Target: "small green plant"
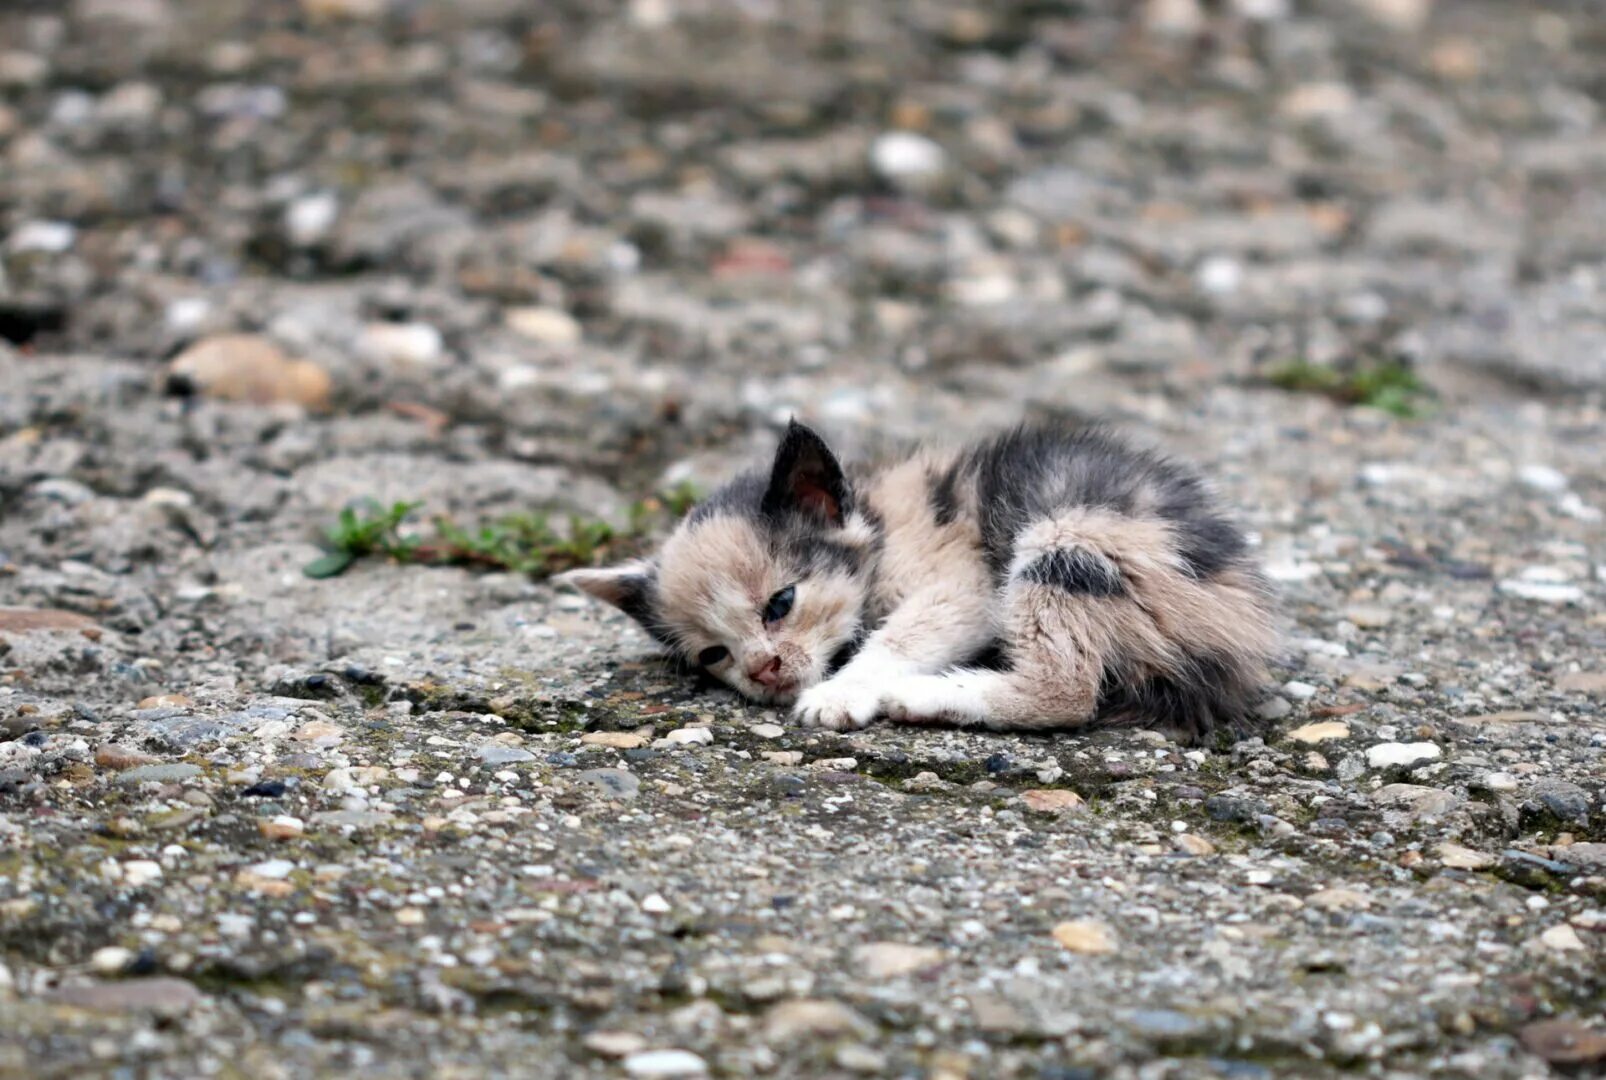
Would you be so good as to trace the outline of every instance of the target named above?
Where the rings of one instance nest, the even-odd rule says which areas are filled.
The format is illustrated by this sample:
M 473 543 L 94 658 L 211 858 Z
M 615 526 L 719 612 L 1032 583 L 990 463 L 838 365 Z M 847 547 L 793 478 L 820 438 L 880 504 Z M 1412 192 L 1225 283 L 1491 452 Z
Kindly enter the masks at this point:
M 1272 384 L 1288 391 L 1319 393 L 1344 403 L 1370 406 L 1402 418 L 1420 417 L 1432 395 L 1430 388 L 1406 365 L 1390 360 L 1363 361 L 1346 368 L 1317 365 L 1304 360 L 1292 360 L 1270 371 L 1269 379 Z
M 637 552 L 652 532 L 687 513 L 696 501 L 696 492 L 687 483 L 631 505 L 626 529 L 621 531 L 601 519 L 571 515 L 565 529 L 555 528 L 547 514 L 513 514 L 483 521 L 470 529 L 443 515 L 433 518 L 431 537 L 401 533 L 404 522 L 423 505 L 416 502 L 397 502 L 386 507 L 372 500 L 341 511 L 336 524 L 326 531 L 323 542 L 325 553 L 302 569 L 309 578 L 328 578 L 342 573 L 360 558 L 376 555 L 419 565 L 456 565 L 511 571 L 541 578 L 568 569 L 617 559 Z

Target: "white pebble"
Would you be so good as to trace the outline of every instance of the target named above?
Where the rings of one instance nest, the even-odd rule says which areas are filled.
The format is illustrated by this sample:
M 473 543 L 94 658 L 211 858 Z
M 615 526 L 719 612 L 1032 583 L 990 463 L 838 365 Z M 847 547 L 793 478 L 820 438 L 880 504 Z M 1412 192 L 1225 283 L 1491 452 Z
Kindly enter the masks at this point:
M 1424 761 L 1435 760 L 1442 756 L 1442 750 L 1437 744 L 1430 742 L 1404 743 L 1390 742 L 1376 745 L 1368 749 L 1366 755 L 1369 767 L 1379 769 L 1395 766 L 1405 766 Z
M 929 180 L 941 174 L 946 167 L 946 154 L 940 146 L 929 138 L 912 132 L 896 131 L 884 133 L 876 139 L 871 150 L 871 163 L 877 173 L 892 181 L 917 181 Z
M 714 743 L 714 736 L 710 729 L 703 727 L 690 727 L 673 730 L 667 734 L 666 741 L 671 744 L 678 745 L 702 745 Z
M 1284 693 L 1289 697 L 1299 701 L 1309 700 L 1317 694 L 1318 688 L 1311 684 L 1300 681 L 1288 681 L 1282 688 Z
M 9 237 L 8 246 L 13 252 L 59 254 L 70 250 L 76 241 L 76 228 L 63 221 L 36 221 L 23 222 Z
M 1211 256 L 1203 261 L 1196 274 L 1196 282 L 1202 291 L 1217 295 L 1226 295 L 1237 291 L 1241 285 L 1243 277 L 1243 266 L 1238 260 L 1225 256 Z
M 688 1051 L 673 1049 L 643 1051 L 629 1055 L 623 1062 L 626 1073 L 641 1080 L 670 1080 L 674 1078 L 703 1076 L 707 1074 L 707 1067 L 703 1059 Z
M 296 199 L 287 207 L 284 216 L 285 231 L 292 244 L 301 247 L 313 246 L 326 238 L 336 222 L 339 212 L 339 202 L 335 195 L 329 192 L 318 192 Z
M 116 946 L 108 946 L 96 950 L 91 956 L 90 965 L 95 971 L 105 974 L 118 973 L 125 970 L 134 957 L 132 950 Z
M 671 906 L 661 894 L 655 893 L 645 898 L 641 903 L 641 909 L 650 914 L 665 914 L 671 910 Z
M 1519 468 L 1518 475 L 1520 481 L 1526 486 L 1537 491 L 1554 494 L 1564 491 L 1570 485 L 1567 477 L 1559 471 L 1551 467 L 1537 464 L 1530 464 Z

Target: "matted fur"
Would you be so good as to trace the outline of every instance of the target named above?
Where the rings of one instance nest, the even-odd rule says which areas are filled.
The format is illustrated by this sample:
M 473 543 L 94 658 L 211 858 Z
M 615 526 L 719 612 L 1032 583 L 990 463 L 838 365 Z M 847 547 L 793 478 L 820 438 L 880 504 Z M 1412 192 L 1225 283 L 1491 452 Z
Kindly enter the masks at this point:
M 926 450 L 849 477 L 816 434 L 793 422 L 769 470 L 744 474 L 705 501 L 670 537 L 653 561 L 569 574 L 566 580 L 628 612 L 689 663 L 709 656 L 708 671 L 749 697 L 768 703 L 793 703 L 803 722 L 837 729 L 862 725 L 876 716 L 1001 729 L 1075 728 L 1098 722 L 1165 727 L 1195 741 L 1245 722 L 1277 645 L 1270 593 L 1244 538 L 1195 472 L 1099 430 L 1025 426 L 957 452 Z M 783 619 L 765 621 L 766 604 L 788 586 L 796 599 Z

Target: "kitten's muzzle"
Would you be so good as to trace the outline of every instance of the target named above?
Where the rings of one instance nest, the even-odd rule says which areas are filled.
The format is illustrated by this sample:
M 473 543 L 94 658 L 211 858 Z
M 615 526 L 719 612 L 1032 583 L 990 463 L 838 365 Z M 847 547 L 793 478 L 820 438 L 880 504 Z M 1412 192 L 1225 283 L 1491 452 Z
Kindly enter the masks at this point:
M 772 690 L 780 688 L 783 682 L 782 669 L 782 659 L 778 654 L 768 658 L 762 659 L 748 667 L 747 676 L 756 683 Z

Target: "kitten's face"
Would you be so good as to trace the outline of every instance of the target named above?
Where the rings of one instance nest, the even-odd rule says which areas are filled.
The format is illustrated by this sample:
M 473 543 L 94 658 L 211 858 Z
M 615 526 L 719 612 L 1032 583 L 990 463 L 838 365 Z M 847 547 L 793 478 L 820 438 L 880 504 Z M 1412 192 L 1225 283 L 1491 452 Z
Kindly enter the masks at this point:
M 745 696 L 767 704 L 784 704 L 828 675 L 836 658 L 856 641 L 860 631 L 878 535 L 866 515 L 854 509 L 841 469 L 821 440 L 796 423 L 787 432 L 769 477 L 749 473 L 715 494 L 676 530 L 654 560 L 603 570 L 571 572 L 565 580 L 622 608 L 691 664 L 701 667 Z

